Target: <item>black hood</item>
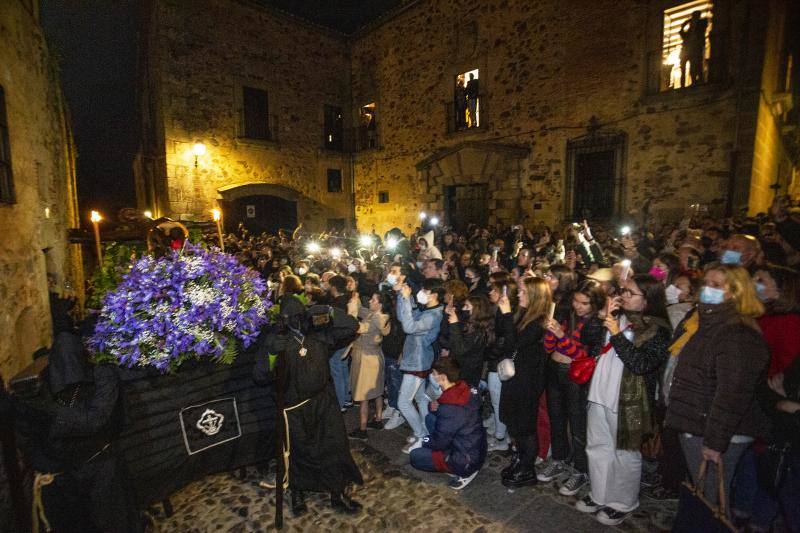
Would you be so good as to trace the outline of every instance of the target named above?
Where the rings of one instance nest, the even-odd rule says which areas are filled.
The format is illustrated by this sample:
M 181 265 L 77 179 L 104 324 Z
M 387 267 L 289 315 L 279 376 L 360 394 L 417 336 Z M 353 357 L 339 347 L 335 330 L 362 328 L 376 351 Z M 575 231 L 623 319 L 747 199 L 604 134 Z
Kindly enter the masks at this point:
M 71 385 L 91 381 L 90 374 L 80 338 L 73 333 L 62 332 L 57 335 L 54 341 L 49 359 L 48 374 L 51 392 L 56 395 Z

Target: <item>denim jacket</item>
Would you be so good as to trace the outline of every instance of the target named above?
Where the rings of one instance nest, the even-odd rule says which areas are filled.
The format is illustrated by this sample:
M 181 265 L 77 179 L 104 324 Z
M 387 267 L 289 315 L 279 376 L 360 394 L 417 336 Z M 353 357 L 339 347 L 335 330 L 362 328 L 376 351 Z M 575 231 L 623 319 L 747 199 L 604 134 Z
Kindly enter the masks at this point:
M 400 370 L 407 371 L 425 371 L 430 369 L 434 357 L 433 344 L 438 336 L 443 315 L 443 307 L 439 306 L 421 311 L 412 308 L 411 298 L 399 295 L 397 299 L 397 317 L 407 335 L 404 343 Z

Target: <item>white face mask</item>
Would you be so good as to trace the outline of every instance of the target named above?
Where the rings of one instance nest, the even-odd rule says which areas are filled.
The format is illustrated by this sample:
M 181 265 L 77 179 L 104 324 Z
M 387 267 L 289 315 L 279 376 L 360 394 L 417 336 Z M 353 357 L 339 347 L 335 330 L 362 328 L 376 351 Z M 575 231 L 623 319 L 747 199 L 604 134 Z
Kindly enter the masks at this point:
M 351 264 L 347 266 L 348 273 L 352 273 L 356 272 L 357 268 L 356 265 L 352 264 Z
M 428 303 L 429 299 L 429 295 L 422 289 L 421 288 L 416 295 L 416 299 L 419 304 L 421 305 L 425 305 Z
M 392 274 L 388 274 L 386 277 L 386 281 L 390 286 L 394 286 L 397 284 L 398 280 L 396 275 Z
M 679 303 L 680 292 L 681 293 L 680 289 L 673 284 L 670 284 L 665 290 L 667 304 L 671 305 Z
M 302 267 L 301 267 L 297 269 L 297 273 L 302 276 L 303 275 L 305 275 L 308 271 L 306 268 Z

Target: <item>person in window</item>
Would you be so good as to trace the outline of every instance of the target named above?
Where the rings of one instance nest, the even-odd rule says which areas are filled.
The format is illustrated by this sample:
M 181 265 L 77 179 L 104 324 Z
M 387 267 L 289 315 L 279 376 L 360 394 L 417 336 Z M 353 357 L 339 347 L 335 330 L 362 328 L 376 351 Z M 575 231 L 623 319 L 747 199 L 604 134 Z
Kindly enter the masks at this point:
M 479 94 L 479 83 L 472 72 L 470 73 L 465 92 L 467 100 L 468 116 L 468 127 L 478 127 L 477 110 Z
M 448 485 L 455 490 L 460 490 L 467 486 L 476 476 L 483 464 L 487 453 L 487 443 L 486 434 L 481 423 L 480 410 L 481 400 L 477 389 L 460 379 L 459 364 L 454 359 L 448 357 L 437 360 L 432 367 L 431 378 L 443 391 L 440 397 L 431 404 L 431 412 L 427 416 L 425 421 L 429 434 L 422 441 L 421 447 L 413 450 L 410 455 L 410 462 L 413 467 L 421 470 L 435 472 L 445 472 L 455 476 Z
M 575 505 L 580 512 L 595 514 L 598 521 L 606 525 L 619 525 L 638 507 L 642 463 L 641 446 L 646 435 L 652 432 L 652 407 L 649 399 L 654 398 L 658 371 L 667 359 L 671 330 L 666 312 L 664 285 L 648 274 L 637 274 L 620 281 L 619 297 L 609 299 L 601 315 L 608 333 L 589 386 L 587 425 L 587 452 L 591 491 Z
M 703 59 L 705 47 L 705 38 L 708 25 L 707 19 L 701 18 L 701 11 L 695 10 L 691 16 L 681 27 L 679 34 L 682 42 L 680 55 L 681 69 L 681 87 L 687 87 L 686 65 L 689 62 L 691 84 L 701 83 L 703 75 Z
M 465 88 L 463 75 L 459 75 L 457 78 L 454 94 L 454 105 L 455 111 L 456 129 L 459 130 L 466 128 L 466 115 L 467 105 Z

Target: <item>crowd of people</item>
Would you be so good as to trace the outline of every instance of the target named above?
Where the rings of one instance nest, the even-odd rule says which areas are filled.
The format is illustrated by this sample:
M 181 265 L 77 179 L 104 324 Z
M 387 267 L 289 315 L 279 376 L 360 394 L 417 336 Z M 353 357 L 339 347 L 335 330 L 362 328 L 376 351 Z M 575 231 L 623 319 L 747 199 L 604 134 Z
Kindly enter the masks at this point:
M 411 433 L 403 450 L 417 469 L 450 474 L 452 489 L 461 490 L 475 478 L 490 452 L 510 455 L 500 481 L 510 488 L 553 482 L 560 494 L 577 496 L 575 507 L 609 526 L 621 523 L 638 507 L 640 497 L 674 500 L 684 479 L 695 479 L 701 464 L 709 460 L 723 468 L 710 468 L 705 487 L 709 502 L 717 502 L 717 473 L 724 475 L 730 518 L 754 531 L 769 531 L 778 521 L 791 531 L 800 530 L 800 361 L 800 297 L 797 268 L 800 263 L 800 208 L 779 197 L 768 214 L 745 218 L 716 219 L 697 212 L 679 222 L 621 227 L 580 222 L 560 226 L 469 227 L 461 233 L 424 223 L 409 237 L 396 228 L 384 234 L 308 233 L 301 226 L 293 234 L 253 235 L 244 230 L 226 237 L 226 249 L 264 275 L 277 302 L 292 297 L 307 305 L 326 304 L 359 320 L 358 335 L 329 357 L 330 378 L 342 413 L 359 403 L 359 425 L 348 437 L 369 440 L 371 431 L 388 431 L 408 423 Z

